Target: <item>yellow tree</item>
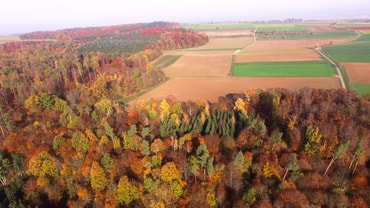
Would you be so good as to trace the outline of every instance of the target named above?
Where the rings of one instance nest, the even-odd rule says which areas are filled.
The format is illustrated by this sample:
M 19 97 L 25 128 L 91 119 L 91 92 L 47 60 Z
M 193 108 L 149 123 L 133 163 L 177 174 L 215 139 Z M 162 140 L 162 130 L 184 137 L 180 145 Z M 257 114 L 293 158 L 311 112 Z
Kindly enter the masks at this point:
M 171 181 L 179 180 L 181 179 L 180 172 L 177 168 L 174 162 L 169 162 L 162 166 L 161 171 L 161 178 L 164 182 L 169 183 L 173 182 Z
M 319 131 L 319 129 L 317 126 L 309 125 L 306 130 L 306 136 L 307 142 L 305 143 L 304 148 L 305 152 L 310 155 L 319 157 L 320 155 L 320 145 L 322 137 L 322 135 Z
M 93 160 L 90 172 L 90 179 L 91 187 L 96 191 L 100 191 L 104 190 L 104 189 L 108 183 L 109 182 L 105 175 L 104 169 L 100 166 L 98 162 L 94 161 Z
M 116 198 L 119 203 L 124 203 L 122 204 L 128 205 L 134 200 L 136 200 L 139 196 L 139 190 L 135 185 L 131 183 L 126 175 L 123 175 L 119 180 L 119 181 L 116 192 Z

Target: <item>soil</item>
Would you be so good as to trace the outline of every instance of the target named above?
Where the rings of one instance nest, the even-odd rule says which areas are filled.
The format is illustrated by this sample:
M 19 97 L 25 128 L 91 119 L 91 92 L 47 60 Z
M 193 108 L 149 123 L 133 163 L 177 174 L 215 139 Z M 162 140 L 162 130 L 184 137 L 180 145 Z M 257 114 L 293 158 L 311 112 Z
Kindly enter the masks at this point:
M 212 54 L 205 53 L 195 54 L 190 54 L 184 55 L 173 64 L 170 66 L 164 69 L 165 74 L 170 77 L 185 76 L 226 76 L 230 73 L 232 58 L 232 53 L 228 53 Z
M 220 96 L 224 96 L 230 93 L 243 93 L 248 89 L 267 89 L 279 87 L 280 88 L 286 88 L 292 90 L 296 90 L 307 87 L 312 88 L 335 89 L 340 88 L 339 79 L 332 77 L 296 77 L 270 78 L 248 77 L 174 77 L 165 83 L 142 96 L 135 101 L 144 100 L 152 98 L 161 99 L 171 96 L 175 97 L 179 101 L 198 100 L 196 99 L 208 100 L 212 102 L 216 102 Z
M 344 62 L 346 63 L 341 63 L 345 68 L 348 76 L 351 82 L 360 83 L 366 83 L 370 84 L 370 63 L 362 63 Z
M 296 49 L 298 50 L 278 51 L 265 52 L 245 53 L 241 53 L 236 56 L 235 61 L 236 63 L 257 62 L 270 62 L 291 61 L 309 61 L 322 60 L 321 56 L 316 52 L 314 50 L 304 49 L 300 49 L 302 50 Z

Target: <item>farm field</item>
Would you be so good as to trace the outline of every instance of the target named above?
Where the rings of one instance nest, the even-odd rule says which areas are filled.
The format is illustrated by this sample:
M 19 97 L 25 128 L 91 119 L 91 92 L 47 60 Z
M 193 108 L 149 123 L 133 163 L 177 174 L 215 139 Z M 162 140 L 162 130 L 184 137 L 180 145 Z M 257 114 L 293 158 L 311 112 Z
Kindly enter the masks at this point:
M 18 41 L 21 39 L 17 36 L 0 36 L 0 45 L 1 43 L 10 42 Z
M 216 37 L 227 37 L 244 36 L 252 36 L 253 34 L 254 33 L 250 30 L 219 30 L 215 31 L 212 30 L 208 31 L 203 31 L 203 33 L 204 33 L 211 38 Z
M 255 25 L 258 29 L 258 31 L 294 31 L 300 31 L 307 30 L 308 28 L 308 27 L 303 25 L 289 24 L 283 24 L 285 23 L 279 24 L 275 24 L 264 23 L 260 24 L 255 24 Z
M 339 89 L 341 85 L 333 66 L 325 60 L 320 54 L 316 52 L 315 48 L 337 46 L 349 44 L 352 39 L 357 36 L 356 32 L 333 28 L 330 23 L 321 23 L 317 25 L 312 24 L 306 25 L 285 25 L 275 24 L 257 25 L 257 31 L 263 28 L 267 31 L 272 28 L 280 27 L 282 31 L 289 28 L 299 31 L 305 30 L 317 33 L 315 38 L 308 38 L 304 35 L 296 39 L 278 39 L 254 40 L 254 36 L 241 35 L 245 34 L 253 34 L 254 24 L 233 24 L 229 26 L 219 24 L 188 26 L 191 28 L 202 31 L 211 36 L 208 44 L 195 48 L 165 52 L 164 57 L 169 56 L 180 57 L 171 64 L 166 66 L 163 70 L 169 80 L 135 100 L 154 98 L 162 98 L 172 95 L 178 100 L 187 100 L 204 99 L 212 102 L 217 101 L 218 97 L 230 93 L 242 93 L 249 89 L 267 89 L 276 87 L 297 90 L 304 87 L 330 89 Z M 364 89 L 364 84 L 358 85 L 354 84 L 352 89 Z M 355 41 L 361 40 L 365 41 L 367 37 L 362 37 Z M 236 53 L 239 48 L 243 48 Z
M 363 41 L 361 42 L 353 42 L 344 44 L 334 45 L 327 46 L 323 48 L 323 52 L 330 55 L 331 58 L 338 62 L 370 62 L 370 41 L 367 42 Z
M 350 81 L 352 82 L 359 83 L 366 83 L 370 84 L 370 63 L 361 63 L 347 62 L 343 62 L 345 63 L 341 63 L 345 68 Z
M 243 93 L 248 89 L 267 89 L 279 87 L 294 90 L 298 90 L 305 87 L 313 88 L 332 89 L 340 88 L 340 84 L 337 78 L 331 77 L 282 77 L 278 78 L 274 77 L 267 77 L 263 78 L 259 77 L 174 77 L 165 83 L 133 101 L 144 100 L 152 98 L 164 98 L 168 96 L 173 96 L 178 100 L 184 101 L 201 99 L 210 101 L 211 102 L 216 102 L 220 96 L 224 96 L 229 93 Z
M 265 62 L 249 63 L 245 63 L 235 64 L 233 70 L 233 76 L 241 76 L 264 77 L 316 77 L 335 76 L 335 73 L 331 64 L 321 61 L 306 61 L 304 62 Z
M 279 52 L 288 50 L 307 49 L 312 49 L 318 46 L 347 42 L 350 40 L 347 38 L 324 38 L 320 39 L 316 39 L 298 40 L 258 40 L 255 44 L 244 51 L 241 53 L 262 52 L 260 51 L 269 52 Z
M 246 36 L 242 37 L 216 38 L 210 38 L 209 43 L 203 46 L 202 46 L 195 48 L 186 49 L 186 50 L 199 51 L 197 50 L 202 51 L 202 50 L 206 51 L 213 50 L 234 50 L 241 49 L 245 47 L 253 42 L 253 38 L 250 36 Z
M 179 59 L 182 56 L 178 55 L 166 55 L 162 57 L 161 58 L 154 62 L 154 66 L 158 68 L 161 68 L 162 69 L 169 66 Z
M 331 45 L 323 47 L 323 51 L 327 54 L 333 59 L 344 67 L 348 76 L 349 81 L 348 86 L 360 95 L 365 95 L 366 93 L 370 93 L 370 34 L 363 34 L 358 38 L 349 42 L 336 45 Z
M 305 48 L 299 49 L 300 48 L 296 49 L 287 50 L 275 51 L 264 51 L 246 52 L 238 54 L 235 58 L 235 63 L 239 63 L 260 62 L 271 62 L 292 61 L 303 61 L 322 60 L 321 56 L 318 53 L 311 49 L 307 49 Z
M 200 31 L 209 31 L 232 30 L 251 30 L 255 28 L 255 25 L 250 23 L 214 23 L 210 24 L 195 24 L 183 25 L 184 28 L 197 30 Z
M 363 96 L 370 93 L 370 84 L 358 83 L 351 83 L 351 86 L 354 91 L 357 92 L 358 95 Z
M 230 70 L 231 66 L 232 57 L 232 53 L 228 53 L 212 54 L 206 53 L 196 54 L 186 54 L 182 56 L 173 64 L 167 68 L 164 69 L 165 74 L 170 77 L 183 76 L 227 76 Z

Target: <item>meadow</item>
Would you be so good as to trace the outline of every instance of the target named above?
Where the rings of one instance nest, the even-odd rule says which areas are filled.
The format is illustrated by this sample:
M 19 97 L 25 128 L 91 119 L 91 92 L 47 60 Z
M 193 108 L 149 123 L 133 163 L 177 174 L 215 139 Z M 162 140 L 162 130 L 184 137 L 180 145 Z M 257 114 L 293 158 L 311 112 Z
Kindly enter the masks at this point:
M 258 24 L 254 25 L 259 29 L 256 30 L 261 31 L 297 31 L 301 31 L 308 30 L 309 27 L 303 25 L 289 24 L 271 24 L 265 23 L 267 24 Z
M 370 93 L 370 84 L 362 83 L 351 83 L 351 86 L 352 88 L 358 95 L 363 96 L 369 93 Z
M 333 45 L 323 47 L 323 52 L 330 55 L 331 58 L 338 62 L 370 62 L 370 41 L 368 42 L 354 42 L 337 45 Z
M 304 61 L 300 62 L 266 62 L 246 63 L 242 63 L 234 64 L 234 67 L 232 73 L 235 76 L 242 76 L 265 77 L 319 77 L 334 76 L 335 74 L 333 68 L 329 63 L 321 61 Z

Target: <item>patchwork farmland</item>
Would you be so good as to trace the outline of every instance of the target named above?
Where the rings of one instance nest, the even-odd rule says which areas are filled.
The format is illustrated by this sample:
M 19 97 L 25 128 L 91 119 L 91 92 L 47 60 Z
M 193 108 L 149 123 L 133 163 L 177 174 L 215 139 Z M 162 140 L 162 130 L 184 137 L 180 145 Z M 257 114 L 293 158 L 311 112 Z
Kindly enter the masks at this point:
M 314 88 L 333 89 L 346 88 L 341 83 L 334 65 L 316 51 L 321 50 L 343 69 L 345 80 L 351 80 L 350 89 L 356 90 L 356 86 L 362 91 L 358 94 L 364 94 L 370 81 L 366 76 L 360 82 L 357 74 L 366 73 L 370 74 L 368 70 L 359 69 L 358 65 L 339 62 L 334 54 L 329 51 L 331 47 L 337 47 L 348 44 L 354 41 L 366 40 L 366 36 L 358 37 L 358 33 L 343 26 L 335 26 L 331 23 L 308 23 L 303 25 L 285 24 L 256 24 L 243 23 L 239 24 L 219 24 L 187 25 L 186 27 L 198 30 L 207 34 L 210 39 L 209 43 L 203 46 L 184 50 L 166 51 L 161 59 L 157 60 L 156 65 L 168 61 L 169 57 L 176 57 L 172 64 L 168 64 L 163 69 L 169 80 L 135 100 L 154 98 L 162 99 L 170 95 L 179 100 L 189 100 L 204 99 L 213 102 L 217 101 L 219 97 L 229 93 L 243 93 L 249 89 L 287 88 L 293 90 L 298 90 L 305 87 Z M 258 38 L 258 31 L 265 32 L 277 31 L 284 32 L 285 37 Z M 367 57 L 366 50 L 359 51 Z M 368 65 L 359 67 L 366 69 Z
M 364 95 L 370 93 L 370 34 L 362 33 L 363 31 L 367 31 L 370 27 L 370 26 L 366 27 L 363 24 L 360 28 L 360 35 L 350 41 L 339 44 L 334 45 L 330 45 L 323 47 L 323 51 L 341 66 L 341 70 L 344 72 L 347 83 L 349 89 L 355 91 L 360 95 Z M 347 24 L 349 28 L 350 27 L 359 28 L 358 24 L 353 25 Z

